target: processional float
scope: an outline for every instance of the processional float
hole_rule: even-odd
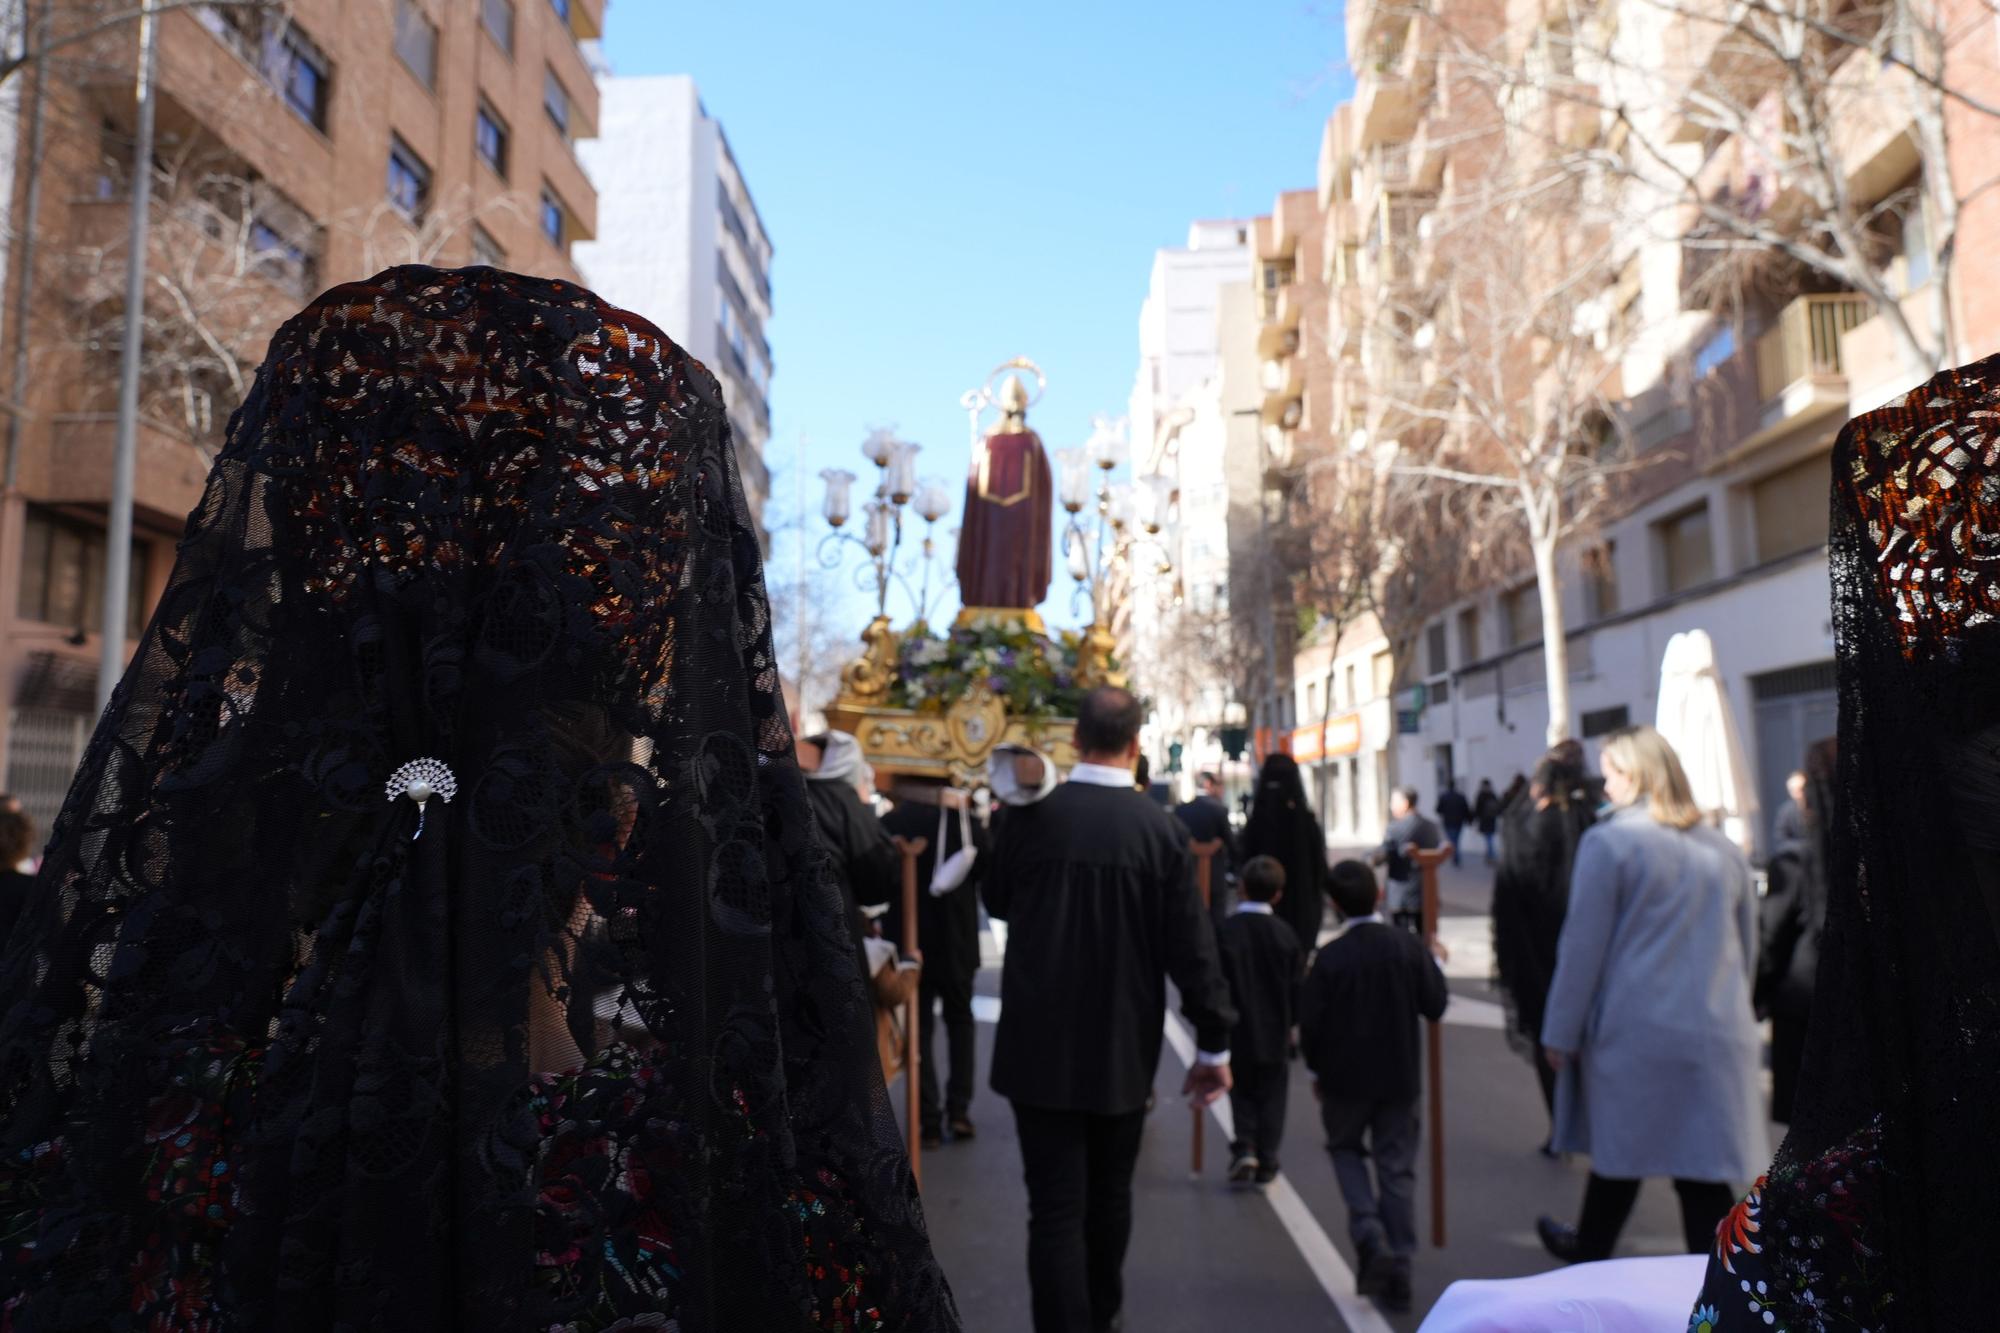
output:
[[[1159,541],[1179,495],[1164,476],[1117,484],[1111,478],[1127,459],[1123,429],[1101,418],[1086,448],[1058,450],[1056,471],[1026,416],[1047,386],[1035,363],[1015,357],[959,400],[968,413],[971,453],[954,565],[961,607],[949,631],[939,634],[928,624],[934,601],[946,588],[933,580],[937,524],[951,509],[948,487],[916,478],[917,445],[877,430],[863,443],[863,455],[876,470],[875,494],[862,505],[863,522],[852,531],[854,473],[828,468],[823,514],[831,529],[820,545],[821,564],[836,568],[846,547],[859,546],[868,559],[857,571],[875,598],[875,613],[861,636],[861,654],[842,670],[838,695],[825,709],[831,727],[853,734],[880,780],[925,779],[964,790],[981,786],[994,753],[1007,745],[1038,752],[1064,774],[1076,763],[1074,711],[1088,689],[1125,682],[1114,658],[1113,601],[1139,544]],[[1058,504],[1067,515],[1062,544],[1079,605],[1087,599],[1091,619],[1082,631],[1051,635],[1036,609],[1049,594],[1055,549],[1054,516]],[[903,844],[905,949],[914,949],[916,860],[927,848],[919,842]],[[915,999],[911,1000],[907,1057],[911,1161],[918,1163]],[[900,585],[915,608],[909,625],[899,630],[889,615],[890,593]],[[910,514],[923,521],[921,541],[905,538]]]

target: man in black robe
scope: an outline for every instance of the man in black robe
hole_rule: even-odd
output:
[[[1230,885],[1238,861],[1236,841],[1227,808],[1223,801],[1223,784],[1216,773],[1205,771],[1198,775],[1196,797],[1176,808],[1175,815],[1186,828],[1192,842],[1220,841],[1223,845],[1213,860],[1211,874],[1211,915],[1218,928],[1230,913]]]
[[[918,944],[924,959],[919,992],[920,1064],[920,1129],[925,1147],[941,1147],[946,1126],[954,1139],[971,1139],[975,1130],[968,1114],[975,1078],[976,1036],[972,1006],[975,976],[980,964],[978,934],[978,883],[984,869],[983,836],[977,825],[962,815],[966,794],[935,780],[903,777],[894,787],[895,808],[881,820],[891,836],[929,842],[918,861]],[[971,829],[975,857],[968,877],[947,892],[934,892],[936,868],[965,847],[965,830]],[[934,1049],[934,1011],[941,1009],[949,1056],[949,1070],[941,1098]],[[892,900],[884,935],[906,945],[900,895]]]
[[[997,830],[983,888],[989,912],[1010,925],[991,1086],[1014,1106],[1030,1202],[1029,1268],[1035,1333],[1096,1333],[1115,1327],[1122,1302],[1122,1266],[1132,1223],[1132,1180],[1159,1055],[1168,977],[1177,986],[1200,1053],[1183,1089],[1205,1106],[1230,1088],[1228,1038],[1234,1019],[1210,921],[1198,900],[1185,830],[1132,786],[1143,709],[1129,691],[1105,686],[1090,693],[1079,710],[1075,737],[1079,760],[1068,781],[1038,803],[1012,809]]]

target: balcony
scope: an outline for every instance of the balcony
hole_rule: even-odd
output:
[[[1385,193],[1409,190],[1412,183],[1411,161],[1408,141],[1376,144],[1359,162],[1354,177],[1354,190],[1357,207],[1366,216],[1376,212]]]
[[[1408,146],[1409,182],[1413,188],[1423,191],[1436,191],[1441,185],[1447,158],[1444,127],[1436,118],[1426,117],[1418,127]]]
[[[1784,308],[1774,326],[1757,340],[1757,378],[1760,397],[1768,402],[1784,399],[1801,385],[1815,386],[1835,381],[1845,405],[1845,381],[1841,356],[1841,336],[1875,314],[1871,301],[1853,294],[1803,295]]]
[[[1851,397],[1841,343],[1849,331],[1869,322],[1876,312],[1872,302],[1850,293],[1800,296],[1784,308],[1774,323],[1754,344],[1757,397],[1761,404],[1755,429],[1710,466],[1724,466],[1817,419],[1847,416]]]
[[[1322,132],[1317,173],[1318,201],[1322,210],[1329,208],[1335,201],[1348,196],[1352,167],[1350,107],[1343,103],[1329,117]]]
[[[1302,358],[1294,354],[1263,362],[1261,373],[1262,400],[1260,406],[1261,415],[1266,422],[1276,422],[1289,429],[1296,426],[1300,417],[1303,380]]]
[[[1419,288],[1428,288],[1437,282],[1441,276],[1438,238],[1439,222],[1437,212],[1433,209],[1419,217],[1416,226],[1416,243],[1412,268],[1414,284]]]
[[[1376,41],[1356,70],[1356,84],[1353,98],[1356,151],[1364,150],[1383,143],[1408,139],[1414,130],[1421,100],[1419,87],[1406,70],[1403,32]]]
[[[1300,337],[1297,325],[1295,288],[1284,288],[1279,294],[1277,305],[1282,308],[1288,305],[1294,310],[1289,325],[1277,317],[1261,323],[1258,329],[1256,344],[1258,355],[1267,360],[1293,355],[1299,347]]]

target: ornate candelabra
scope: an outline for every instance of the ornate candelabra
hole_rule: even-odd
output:
[[[858,548],[866,558],[855,567],[856,586],[875,595],[875,615],[862,635],[863,655],[843,671],[843,687],[857,698],[876,699],[886,694],[896,672],[896,638],[888,612],[891,588],[899,584],[914,604],[914,632],[923,633],[936,600],[951,586],[948,578],[940,579],[933,591],[933,567],[937,562],[936,523],[951,510],[951,493],[948,484],[934,478],[918,479],[916,460],[923,446],[897,438],[892,430],[877,428],[864,439],[860,452],[878,471],[874,494],[862,507],[863,521],[859,535],[849,528],[856,473],[833,467],[820,473],[825,486],[822,513],[830,528],[817,549],[822,568],[838,569],[848,547]],[[904,541],[906,508],[923,521],[919,581],[913,581],[900,559]]]
[[[1054,453],[1059,501],[1068,516],[1063,535],[1063,549],[1075,586],[1073,606],[1089,605],[1090,621],[1081,639],[1077,674],[1085,684],[1120,683],[1111,667],[1116,640],[1113,627],[1121,594],[1143,559],[1160,578],[1173,573],[1170,534],[1178,508],[1178,488],[1172,476],[1152,472],[1133,482],[1113,482],[1112,475],[1129,458],[1125,421],[1098,416],[1090,439],[1083,447],[1058,450]],[[1085,510],[1094,510],[1094,522]]]

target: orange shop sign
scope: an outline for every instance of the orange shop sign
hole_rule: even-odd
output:
[[[1355,754],[1361,749],[1362,739],[1361,719],[1359,713],[1350,713],[1330,719],[1324,726],[1316,725],[1297,729],[1290,734],[1290,752],[1297,761],[1303,764],[1315,763],[1325,758]]]

